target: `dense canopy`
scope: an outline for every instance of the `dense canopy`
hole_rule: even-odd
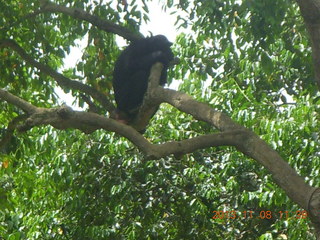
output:
[[[156,85],[163,65],[155,63],[150,74],[150,86],[136,122],[131,126],[115,121],[112,116],[115,106],[112,85],[114,63],[122,50],[132,41],[154,34],[166,34],[167,27],[150,25],[150,19],[155,19],[150,1],[123,0],[115,1],[68,0],[0,1],[0,239],[213,239],[316,239],[320,232],[320,199],[318,185],[320,158],[320,40],[320,0],[273,0],[158,1],[158,8],[172,20],[170,27],[176,27],[176,37],[172,49],[179,61],[168,70],[168,85],[164,88]],[[156,115],[149,122],[148,109],[162,103]],[[147,126],[143,135],[136,131]],[[77,51],[82,54],[75,60]]]

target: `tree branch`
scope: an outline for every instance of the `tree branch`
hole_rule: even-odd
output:
[[[207,104],[198,102],[190,97],[189,95],[169,89],[165,89],[159,86],[155,92],[154,98],[161,102],[166,102],[184,112],[191,114],[195,119],[206,122],[211,124],[221,131],[231,133],[229,132],[239,131],[244,138],[242,136],[240,144],[236,144],[232,145],[247,156],[253,158],[268,169],[272,175],[274,180],[287,194],[292,200],[305,209],[309,209],[309,200],[313,193],[314,189],[305,183],[303,178],[297,174],[295,170],[274,150],[258,136],[244,127],[236,123],[229,117],[225,114],[214,110],[209,106]],[[313,212],[312,214],[316,216],[320,212]]]
[[[94,99],[98,101],[109,113],[113,112],[115,108],[114,107],[107,97],[92,87],[77,81],[72,80],[57,72],[48,66],[39,62],[38,62],[25,52],[24,49],[19,46],[15,41],[11,40],[0,40],[0,48],[9,47],[15,51],[28,63],[33,66],[37,68],[42,72],[52,77],[62,88],[65,87],[80,91],[89,95]]]
[[[16,117],[9,123],[5,133],[0,141],[0,153],[2,152],[6,153],[6,150],[13,136],[14,132],[18,125],[20,121],[26,120],[27,119],[27,115],[21,115]],[[0,90],[1,91],[1,88]],[[1,96],[1,93],[0,94]]]
[[[69,128],[78,129],[86,133],[90,133],[98,129],[103,129],[109,131],[115,132],[126,138],[138,147],[140,151],[150,159],[158,159],[173,154],[181,154],[190,153],[196,150],[214,146],[239,146],[245,137],[244,132],[240,131],[229,132],[199,136],[194,138],[181,141],[172,141],[167,143],[155,145],[146,140],[144,137],[131,127],[109,118],[94,113],[75,111],[66,106],[48,109],[46,108],[38,108],[28,103],[24,100],[0,88],[0,98],[26,111],[30,114],[23,124],[17,127],[20,130],[28,130],[35,126],[50,125],[58,129],[65,129]]]
[[[320,89],[320,0],[297,0],[297,2],[300,8],[301,14],[303,16],[308,32],[310,36],[312,51],[313,58],[313,62],[315,74],[315,79],[319,89]]]
[[[145,93],[142,105],[139,110],[137,117],[136,117],[131,125],[135,129],[140,132],[143,132],[147,126],[150,120],[155,113],[159,107],[160,102],[156,102],[156,98],[153,98],[154,93],[159,85],[161,74],[163,68],[163,64],[159,62],[153,65],[150,71],[150,75],[148,81],[148,85],[146,93]]]
[[[246,137],[247,132],[240,130],[225,132],[221,133],[217,133],[199,136],[184,140],[178,141],[172,141],[161,144],[154,146],[148,154],[149,154],[148,158],[154,159],[158,159],[167,156],[171,154],[178,155],[182,155],[193,152],[197,150],[211,147],[226,146],[232,146],[236,147],[240,146]]]
[[[216,111],[209,106],[205,103],[202,103],[195,100],[187,94],[173,90],[169,89],[165,89],[160,86],[158,86],[156,90],[154,95],[152,96],[156,101],[161,102],[166,102],[175,107],[181,111],[189,114],[193,116],[197,120],[206,122],[212,125],[221,131],[244,130],[246,129],[234,121],[225,114],[220,112]]]
[[[24,100],[18,97],[17,97],[3,89],[0,88],[0,99],[2,99],[13,105],[14,105],[21,109],[25,112],[29,114],[36,112],[37,108],[31,104]]]
[[[63,13],[72,17],[76,19],[87,21],[101,30],[108,32],[114,33],[122,37],[131,41],[141,39],[142,37],[143,36],[139,35],[133,33],[126,28],[123,27],[115,24],[112,22],[107,20],[103,20],[96,16],[92,15],[89,13],[79,8],[70,8],[59,5],[49,1],[43,0],[40,1],[41,5],[41,10],[44,12],[48,12]]]

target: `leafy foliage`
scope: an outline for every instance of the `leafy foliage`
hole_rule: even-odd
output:
[[[97,131],[89,135],[73,130],[59,131],[49,127],[41,127],[16,136],[0,158],[0,239],[242,239],[275,239],[285,235],[289,239],[313,239],[308,219],[296,214],[299,210],[273,182],[267,171],[257,163],[245,157],[232,148],[223,147],[202,150],[178,159],[168,157],[157,161],[144,159],[131,143],[115,134]],[[224,1],[181,1],[177,4],[170,0],[164,8],[179,11],[176,24],[183,33],[178,36],[175,45],[175,52],[181,60],[180,64],[170,71],[170,78],[184,81],[179,88],[200,101],[206,102],[216,109],[228,113],[234,120],[251,129],[269,143],[312,185],[316,185],[320,160],[319,117],[320,98],[315,91],[312,74],[309,42],[296,5],[289,0],[273,1],[232,0]],[[61,72],[64,58],[82,39],[86,41],[81,61],[73,68],[63,70],[64,74],[73,79],[89,84],[112,98],[111,77],[114,62],[120,51],[113,34],[103,32],[87,23],[62,14],[44,13],[40,15],[25,17],[40,7],[37,1],[0,1],[0,39],[13,39],[33,58]],[[0,86],[40,107],[52,107],[58,104],[54,80],[25,62],[14,52],[6,48],[0,48]],[[205,123],[199,122],[164,103],[144,135],[156,143],[183,139],[217,131]],[[142,22],[148,21],[148,0],[141,4],[136,1],[128,1],[128,6],[118,3],[91,1],[54,1],[60,4],[80,8],[137,32]],[[22,112],[15,107],[0,101],[0,137],[4,136],[8,122]],[[238,218],[234,219],[222,215],[214,220],[215,211],[229,212],[236,211]],[[260,216],[267,211],[272,211],[272,219]],[[78,99],[78,93],[65,88]],[[280,216],[279,211],[287,211],[288,215]]]

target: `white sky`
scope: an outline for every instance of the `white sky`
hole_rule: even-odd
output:
[[[155,35],[161,34],[166,36],[167,37],[169,41],[174,42],[178,33],[174,25],[174,24],[176,20],[176,16],[166,13],[161,10],[161,6],[159,5],[158,1],[154,1],[150,3],[149,4],[149,10],[150,10],[149,14],[150,22],[141,26],[141,31],[143,35],[147,36],[150,31]]]

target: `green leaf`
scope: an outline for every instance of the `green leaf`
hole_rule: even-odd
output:
[[[273,70],[274,70],[273,63],[271,59],[265,51],[263,51],[261,55],[261,62],[262,70],[268,75],[272,74]]]

